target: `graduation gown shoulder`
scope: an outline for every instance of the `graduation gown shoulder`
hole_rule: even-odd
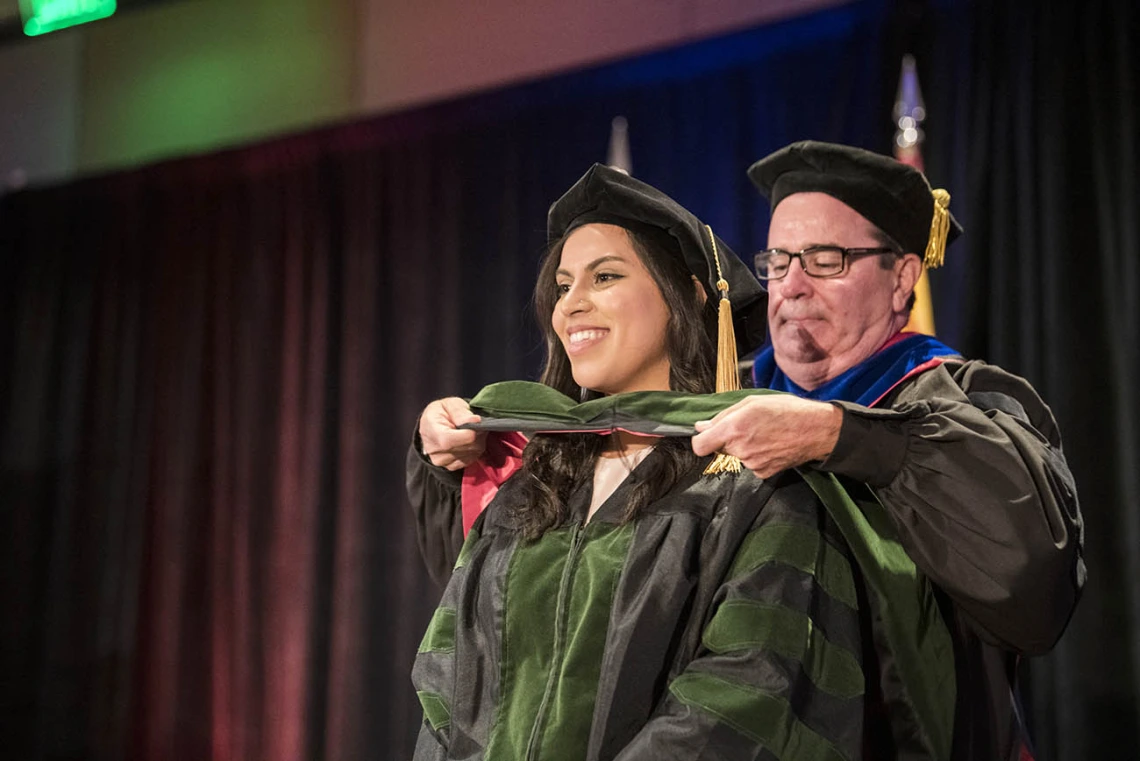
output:
[[[1063,455],[1060,435],[1052,413],[1026,380],[980,361],[950,361],[902,382],[876,409],[839,401],[845,412],[838,444],[821,468],[870,484],[887,508],[912,559],[951,598],[982,639],[1014,652],[1037,655],[1049,650],[1064,631],[1084,586],[1083,529],[1074,480]]]

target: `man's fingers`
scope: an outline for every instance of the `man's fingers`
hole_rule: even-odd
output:
[[[439,453],[434,455],[429,455],[429,460],[438,467],[442,467],[450,471],[460,470],[466,467],[472,460],[468,460],[464,458],[458,458],[449,453]]]
[[[750,406],[756,399],[756,397],[746,399],[742,400],[724,409],[719,412],[709,420],[696,421],[695,426],[696,430],[700,433],[714,427],[725,428],[726,421],[732,421],[741,414],[746,414]],[[730,429],[736,426],[728,425]]]
[[[446,418],[454,423],[457,418],[465,417],[470,411],[469,407],[465,401],[458,397],[450,397],[439,400],[438,402]]]
[[[431,448],[436,452],[455,452],[471,447],[479,437],[479,432],[468,429],[448,429],[450,430],[439,431],[431,444]]]
[[[481,417],[472,412],[467,402],[461,398],[455,397],[442,400],[444,404],[444,410],[449,420],[454,426],[458,426],[470,423],[476,423],[481,421]]]
[[[699,433],[693,437],[693,450],[699,456],[725,451],[725,447],[731,444],[737,433],[737,426],[733,424],[737,413],[744,401],[735,404],[721,411],[709,421],[699,421],[695,426]]]
[[[711,425],[715,425],[720,423],[726,418],[731,416],[745,405],[749,400],[744,399],[720,411],[709,421],[702,421],[707,422]]]
[[[713,426],[691,438],[691,442],[694,453],[699,456],[703,456],[717,452],[724,446],[725,438],[720,428]]]
[[[434,465],[447,468],[449,470],[456,470],[461,469],[478,459],[482,450],[474,446],[469,442],[467,445],[451,446],[435,449],[425,449],[424,454]]]

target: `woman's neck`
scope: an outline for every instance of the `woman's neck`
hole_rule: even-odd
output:
[[[648,455],[659,439],[620,431],[616,431],[608,437],[605,449],[600,453],[594,467],[592,500],[587,512],[587,522],[591,519],[600,506],[608,499],[626,478]]]
[[[601,457],[621,457],[640,452],[655,445],[659,441],[659,437],[648,436],[622,431],[615,431],[609,436],[605,449],[601,452]]]

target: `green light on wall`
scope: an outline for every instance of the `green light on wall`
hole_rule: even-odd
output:
[[[20,8],[23,19],[23,27],[26,35],[34,36],[109,17],[116,12],[116,0],[20,0]]]

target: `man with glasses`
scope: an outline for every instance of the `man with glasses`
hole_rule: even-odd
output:
[[[940,264],[944,246],[962,231],[948,211],[949,195],[931,188],[921,173],[888,157],[840,145],[802,141],[780,150],[751,166],[749,176],[773,206],[767,249],[755,255],[756,274],[767,286],[770,345],[755,359],[754,384],[791,393],[750,397],[699,426],[692,445],[698,454],[727,451],[763,478],[806,463],[871,486],[892,517],[899,542],[946,596],[939,600],[955,638],[957,697],[954,758],[1017,759],[1027,752],[1011,692],[1017,655],[1046,653],[1063,632],[1083,587],[1082,528],[1074,483],[1062,453],[1059,433],[1051,412],[1027,381],[986,363],[967,360],[930,336],[904,333],[921,268]],[[888,704],[891,664],[880,664]]]

